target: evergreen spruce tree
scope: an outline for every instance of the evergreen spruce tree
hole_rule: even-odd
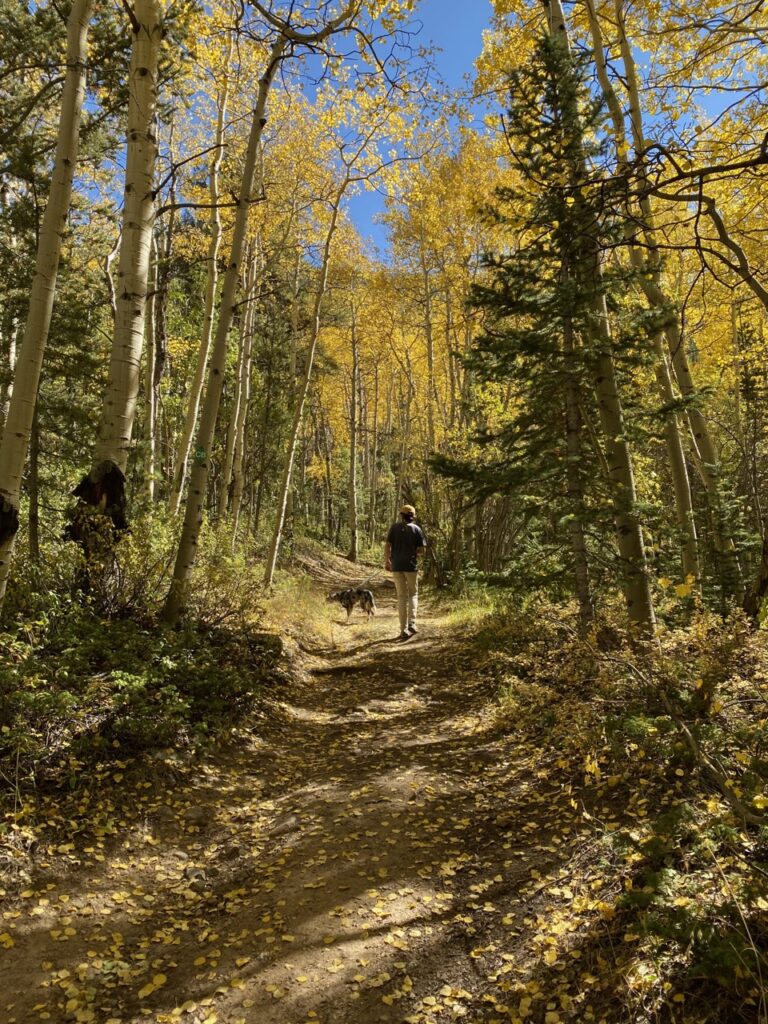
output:
[[[594,326],[595,309],[601,300],[613,306],[615,294],[627,290],[626,274],[595,273],[595,254],[619,241],[622,227],[614,213],[609,180],[600,172],[601,148],[596,141],[603,110],[585,86],[584,63],[565,48],[559,39],[545,36],[539,40],[528,65],[511,73],[507,137],[517,182],[496,192],[497,204],[490,214],[512,242],[504,251],[486,256],[487,279],[472,290],[472,305],[486,313],[486,326],[468,360],[477,380],[503,384],[511,396],[503,422],[489,427],[479,438],[489,454],[481,466],[435,458],[438,469],[476,488],[479,494],[515,492],[545,509],[554,528],[548,543],[562,547],[567,533],[573,587],[578,598],[582,631],[588,630],[594,613],[587,535],[606,519],[612,487],[599,437],[600,429],[595,393],[598,358]]]

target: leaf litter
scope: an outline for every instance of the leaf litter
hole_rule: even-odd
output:
[[[257,735],[241,737],[239,749],[176,773],[173,786],[142,782],[121,806],[107,787],[88,789],[63,811],[54,799],[47,810],[55,840],[42,831],[35,878],[3,909],[1,1018],[7,1024],[33,1022],[260,1024],[468,1021],[486,1024],[603,1020],[594,998],[611,979],[598,940],[614,917],[617,892],[595,853],[593,828],[553,767],[549,750],[503,736],[494,726],[488,687],[460,636],[450,635],[436,610],[427,614],[418,641],[403,647],[382,643],[393,631],[391,606],[374,623],[351,626],[340,648],[314,654]],[[126,778],[110,780],[113,787],[131,785],[129,760]],[[594,779],[600,766],[593,760],[584,769]],[[630,950],[636,935],[622,937]]]

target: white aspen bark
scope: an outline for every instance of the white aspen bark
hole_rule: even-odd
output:
[[[427,411],[428,445],[430,454],[434,451],[435,443],[435,427],[434,412],[436,401],[436,389],[434,367],[434,346],[432,304],[432,295],[430,275],[426,260],[424,230],[422,225],[420,231],[420,264],[423,282],[425,309],[425,333],[427,353],[427,370],[428,374],[427,389]]]
[[[112,271],[112,265],[119,251],[122,234],[118,233],[114,246],[104,258],[104,275],[111,315],[112,330],[113,334],[117,314],[115,287]]]
[[[155,501],[157,395],[155,387],[155,351],[156,331],[155,308],[157,300],[157,244],[153,242],[154,261],[150,272],[145,321],[145,357],[144,390],[145,412],[144,433],[147,446],[147,462],[145,470],[145,484],[147,493],[151,501]]]
[[[568,512],[568,528],[573,560],[575,586],[579,609],[580,634],[586,636],[594,620],[594,606],[592,598],[589,565],[584,524],[586,516],[584,496],[583,458],[581,432],[582,425],[579,401],[579,392],[573,323],[571,316],[565,316],[563,324],[563,356],[565,375],[565,417]],[[565,258],[563,264],[563,278],[570,280],[570,269]]]
[[[195,427],[197,422],[213,328],[215,300],[218,282],[218,257],[222,233],[222,223],[218,206],[220,197],[219,178],[224,149],[224,130],[227,114],[230,79],[226,73],[218,94],[216,126],[213,155],[209,171],[210,235],[206,259],[207,269],[202,330],[194,373],[190,386],[184,425],[178,449],[169,504],[172,514],[178,512],[187,475],[187,469]],[[230,32],[226,61],[228,66],[233,50],[233,36]]]
[[[357,492],[357,461],[358,435],[357,426],[358,404],[359,352],[357,334],[356,311],[353,310],[351,328],[352,368],[350,410],[350,456],[349,479],[349,511],[350,545],[347,559],[354,563],[358,558],[358,515]]]
[[[70,206],[73,177],[78,157],[80,121],[85,92],[88,29],[93,7],[92,0],[73,0],[67,24],[66,74],[62,96],[58,134],[48,202],[41,223],[26,325],[18,356],[14,383],[0,449],[0,609],[4,599],[15,539],[19,525],[19,497],[36,407],[42,362],[50,327],[62,241]]]
[[[0,438],[8,415],[10,401],[13,391],[13,383],[17,356],[18,338],[18,322],[15,314],[10,320],[8,327],[7,344],[3,344],[2,334],[0,334],[0,349],[4,348],[8,351],[6,359],[8,378],[3,390],[0,413]],[[0,188],[0,211],[5,213],[8,203],[9,187],[4,183]],[[12,253],[16,250],[16,236],[11,229],[8,245]],[[3,325],[0,320],[0,331]]]
[[[407,395],[403,396],[401,391],[400,414],[401,431],[400,462],[397,479],[395,500],[398,506],[407,499],[406,486],[410,464],[410,444],[412,444],[411,431],[412,402],[416,392],[409,358],[406,352],[406,373],[401,375],[401,389],[404,377],[407,385]]]
[[[171,585],[163,611],[164,620],[172,623],[176,621],[182,608],[188,583],[194,566],[200,529],[202,524],[209,469],[210,451],[213,440],[223,385],[228,336],[234,312],[236,294],[243,256],[260,142],[266,120],[265,115],[268,93],[288,41],[281,33],[273,44],[264,74],[261,79],[249,137],[237,206],[230,253],[223,284],[218,321],[211,359],[208,385],[201,415],[183,525]]]
[[[706,418],[693,400],[697,393],[685,350],[678,317],[670,316],[664,328],[673,370],[683,397],[687,399],[686,411],[693,439],[694,461],[708,494],[715,519],[715,539],[722,556],[724,569],[737,601],[744,601],[745,589],[741,568],[728,523],[723,519],[719,455]],[[646,150],[640,94],[634,58],[626,29],[623,0],[613,0],[622,58],[625,64],[625,77],[628,94],[633,143],[640,165],[641,182],[647,180],[644,156]],[[652,260],[651,274],[640,275],[640,284],[649,303],[655,308],[668,309],[671,304],[662,289],[658,257],[656,225],[650,197],[644,188],[640,203],[642,215],[641,223]],[[681,524],[685,515],[689,523],[693,521],[692,507],[687,513],[677,510]],[[642,265],[641,255],[637,253],[632,256],[636,268]],[[676,490],[681,493],[682,482],[676,480]]]
[[[27,486],[29,502],[28,540],[30,558],[35,565],[40,563],[40,540],[39,527],[40,523],[39,478],[40,446],[39,413],[40,407],[39,401],[35,407],[30,438]]]
[[[379,434],[378,421],[379,399],[379,366],[377,361],[374,367],[374,388],[372,422],[370,428],[372,432],[369,487],[369,515],[368,530],[369,544],[373,545],[376,538],[376,520],[378,476],[378,452]]]
[[[456,422],[457,394],[457,381],[452,340],[454,335],[452,299],[450,281],[446,281],[446,292],[445,357],[447,375],[450,391],[450,403],[446,428],[452,430]]]
[[[228,421],[215,513],[220,519],[226,516],[229,505],[229,491],[233,466],[237,423],[239,417],[242,391],[241,387],[244,350],[247,327],[245,315],[242,317],[238,334],[238,352],[235,373],[235,391]]]
[[[220,515],[225,515],[229,506],[230,487],[234,482],[236,471],[236,464],[242,448],[240,440],[244,427],[247,410],[247,387],[250,375],[250,355],[252,342],[257,268],[257,260],[252,253],[248,267],[245,294],[245,304],[241,320],[237,372],[236,389],[227,437],[227,449],[225,453],[224,469],[220,488],[218,510]]]
[[[622,568],[622,587],[630,621],[649,636],[655,633],[655,617],[652,600],[642,530],[635,511],[636,493],[632,457],[625,435],[624,415],[616,377],[613,353],[613,342],[605,297],[600,286],[602,278],[601,256],[595,240],[586,239],[582,272],[586,275],[585,284],[594,291],[591,314],[590,334],[594,353],[592,361],[593,382],[604,439],[606,459],[608,463],[616,536]],[[561,0],[542,0],[547,13],[550,34],[570,53],[568,33]],[[584,167],[574,168],[582,178]]]
[[[303,377],[297,394],[291,433],[283,469],[278,504],[278,512],[265,568],[264,582],[267,587],[272,586],[284,526],[294,461],[310,384],[315,354],[320,331],[322,303],[326,292],[332,245],[338,222],[341,202],[350,180],[348,171],[332,202],[331,218],[324,245],[319,278],[313,304],[311,333],[309,347],[306,357]]]
[[[2,427],[0,427],[0,436],[7,420],[11,399],[13,392],[17,355],[17,345],[18,325],[14,317],[10,327],[7,350],[7,364],[8,380],[4,390],[2,402]]]
[[[232,479],[232,545],[233,551],[236,544],[245,478],[246,435],[247,421],[250,401],[252,352],[255,327],[255,304],[250,313],[245,341],[245,348],[242,365],[241,396],[237,424]]]
[[[129,454],[139,388],[141,352],[143,347],[147,291],[154,211],[153,183],[157,149],[156,126],[158,65],[163,30],[162,19],[163,11],[159,0],[135,0],[132,53],[129,74],[129,98],[126,167],[122,231],[116,283],[116,315],[109,374],[103,401],[101,420],[91,477],[117,469],[124,480]]]
[[[234,456],[235,440],[242,390],[242,371],[246,337],[248,329],[249,300],[252,269],[252,263],[247,255],[244,260],[248,265],[246,286],[243,290],[243,298],[241,305],[238,335],[238,348],[235,372],[235,389],[228,421],[224,447],[222,467],[216,509],[216,514],[220,517],[226,515],[229,503],[229,490]]]
[[[296,201],[294,195],[292,206],[292,218],[296,219],[296,233],[292,282],[291,305],[291,343],[289,361],[289,378],[288,409],[295,409],[296,393],[296,384],[299,344],[299,306],[300,284],[301,254],[299,246],[299,228]],[[291,524],[294,514],[294,489],[291,485],[288,490],[285,518],[285,522]]]
[[[667,356],[658,333],[653,337],[656,356],[655,372],[662,399],[668,410],[665,419],[665,435],[677,517],[681,538],[681,560],[683,577],[699,581],[701,576],[698,549],[698,541],[689,475],[679,418],[674,409],[677,397]],[[618,164],[620,172],[627,167],[627,148],[623,110],[615,90],[609,78],[600,23],[592,0],[585,0],[592,39],[593,54],[599,82],[607,102],[613,124]],[[625,234],[633,267],[638,273],[638,278],[644,285],[645,269],[643,257],[632,239],[632,226],[638,219],[627,210],[627,226]],[[642,204],[642,227],[646,238],[653,235],[655,228],[649,200]],[[632,115],[632,125],[636,126],[640,107],[634,107]],[[646,290],[646,296],[651,306],[657,305]]]

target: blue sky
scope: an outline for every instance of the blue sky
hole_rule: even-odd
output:
[[[423,24],[418,41],[424,45],[431,43],[440,49],[435,58],[437,73],[450,88],[461,87],[465,75],[473,72],[473,63],[482,49],[482,31],[489,26],[491,11],[490,0],[420,0],[414,20]],[[362,236],[370,239],[381,249],[385,248],[386,231],[374,222],[375,215],[384,208],[383,197],[375,192],[364,192],[350,201],[350,214]]]

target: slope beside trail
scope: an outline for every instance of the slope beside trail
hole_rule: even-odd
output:
[[[566,795],[532,775],[532,759],[487,725],[490,695],[459,632],[436,606],[424,603],[418,636],[398,644],[393,592],[385,580],[375,579],[380,614],[368,623],[357,610],[347,626],[341,608],[327,606],[333,625],[324,641],[300,638],[301,670],[279,695],[257,734],[167,784],[142,783],[110,836],[63,841],[5,916],[0,965],[0,1020],[5,1024],[42,1020],[132,1024],[182,1020],[191,1024],[361,1024],[402,1021],[559,1021],[573,1018],[587,996],[589,983],[560,965],[573,967],[582,950],[564,951],[569,927],[563,905],[564,863],[578,854],[581,842]]]

